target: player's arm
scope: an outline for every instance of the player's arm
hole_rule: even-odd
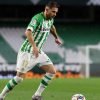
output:
[[[55,37],[56,40],[58,37],[58,35],[56,29],[54,25],[53,24],[50,30],[51,34]]]
[[[38,20],[37,22],[36,18],[33,17],[27,28],[25,33],[29,41],[33,48],[33,52],[36,58],[37,56],[38,58],[39,52],[39,51],[34,41],[33,33],[34,35],[35,33],[36,28],[38,25]]]
[[[39,51],[37,47],[36,46],[35,42],[34,41],[34,37],[32,35],[32,31],[29,29],[28,28],[25,32],[26,36],[27,36],[28,40],[32,46],[33,48],[33,52],[35,55],[35,57],[38,57]]]
[[[54,36],[55,40],[55,41],[58,45],[62,44],[62,43],[58,36],[56,29],[54,25],[53,24],[50,30],[50,33]]]
[[[34,39],[32,35],[32,31],[29,29],[28,28],[25,32],[26,35],[29,41],[33,47],[36,47],[36,45],[34,41]]]

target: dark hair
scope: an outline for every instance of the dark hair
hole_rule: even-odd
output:
[[[59,8],[59,4],[55,1],[54,0],[49,2],[45,5],[51,8],[54,7]]]

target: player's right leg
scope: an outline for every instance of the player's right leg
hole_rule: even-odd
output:
[[[11,91],[15,86],[21,82],[22,82],[24,73],[25,73],[29,70],[31,70],[29,68],[31,67],[28,68],[30,61],[30,54],[28,53],[23,52],[19,52],[17,62],[17,73],[15,77],[8,82],[0,94],[0,100],[4,100],[5,97],[7,93]]]
[[[7,83],[4,88],[0,94],[0,100],[4,100],[4,99],[7,94],[8,93],[18,84],[23,81],[23,75],[25,74],[17,72],[16,76]]]

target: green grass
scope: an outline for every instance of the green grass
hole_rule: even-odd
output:
[[[44,100],[71,100],[71,97],[73,94],[80,93],[84,95],[85,95],[86,99],[87,100],[100,100],[100,78],[91,78],[89,79],[54,79],[44,92],[43,95]],[[6,100],[31,100],[31,97],[33,93],[34,93],[38,86],[40,82],[40,79],[25,79],[24,81],[14,88],[14,90],[9,93],[6,98]],[[6,84],[8,80],[0,80],[0,92]]]

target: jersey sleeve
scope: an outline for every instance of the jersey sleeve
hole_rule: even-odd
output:
[[[29,28],[32,32],[36,30],[36,29],[39,24],[39,23],[38,19],[35,15],[31,20],[27,28],[28,30]]]

